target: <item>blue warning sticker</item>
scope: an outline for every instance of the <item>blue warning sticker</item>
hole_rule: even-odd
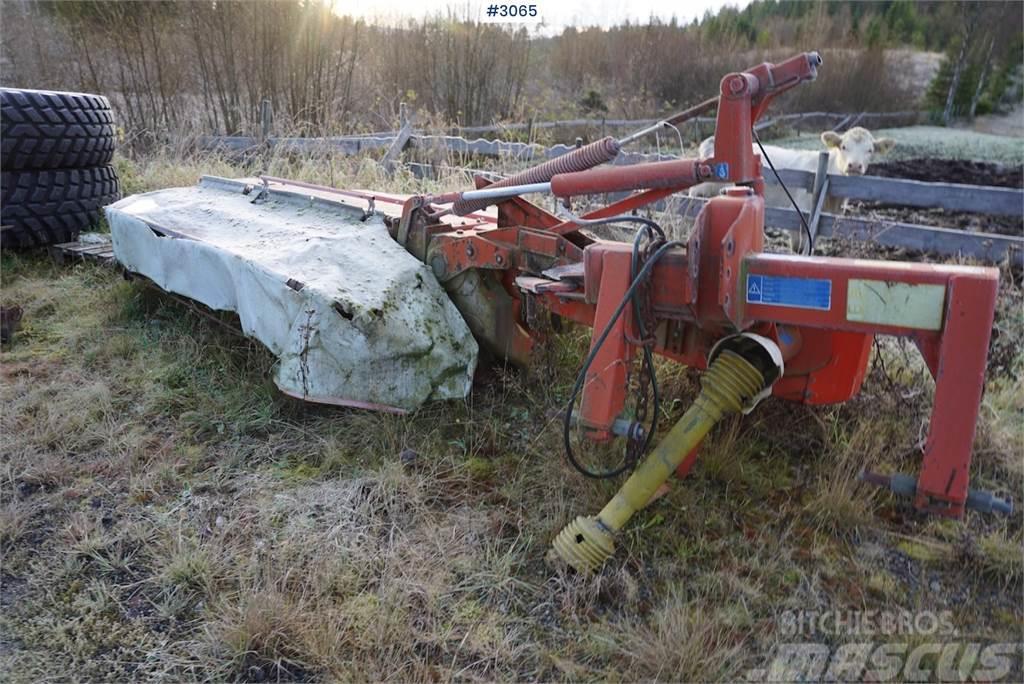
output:
[[[746,302],[751,303],[830,311],[832,282],[828,279],[816,279],[763,275],[752,274],[747,276],[746,295]]]

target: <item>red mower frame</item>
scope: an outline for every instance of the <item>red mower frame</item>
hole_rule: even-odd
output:
[[[686,246],[671,249],[654,266],[647,289],[654,337],[644,341],[627,307],[594,358],[584,384],[578,418],[588,437],[600,441],[615,437],[615,422],[623,418],[634,361],[643,343],[666,358],[704,369],[714,343],[737,332],[752,332],[772,340],[783,353],[785,372],[771,389],[777,398],[808,404],[842,403],[857,394],[864,378],[875,334],[909,337],[919,349],[935,381],[934,404],[919,477],[867,477],[911,497],[917,510],[958,518],[966,507],[1008,511],[1010,505],[984,492],[969,491],[971,451],[981,398],[998,284],[998,269],[764,253],[764,205],[761,157],[753,152],[752,128],[775,96],[814,77],[821,62],[816,53],[803,53],[777,65],[766,63],[721,79],[713,158],[608,167],[552,175],[549,191],[561,198],[624,191],[633,194],[581,217],[594,219],[623,215],[709,179],[734,185],[702,208]],[[517,196],[499,200],[497,224],[471,219],[455,229],[434,204],[451,197],[417,197],[407,200],[393,236],[432,268],[482,343],[496,353],[518,363],[528,363],[535,339],[545,333],[528,325],[539,309],[603,331],[632,283],[632,245],[588,238],[575,221],[561,218]],[[693,453],[679,469],[682,476],[694,462]],[[489,183],[477,177],[478,189]]]

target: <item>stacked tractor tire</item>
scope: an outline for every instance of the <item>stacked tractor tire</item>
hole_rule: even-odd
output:
[[[75,240],[80,231],[96,224],[102,215],[102,207],[119,199],[120,191],[117,175],[110,163],[114,153],[116,133],[109,101],[104,97],[92,94],[1,88],[0,93],[2,115],[0,171],[2,190],[0,197],[0,242],[3,248],[26,248]]]

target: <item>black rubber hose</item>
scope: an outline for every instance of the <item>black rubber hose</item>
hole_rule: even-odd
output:
[[[596,355],[607,339],[612,329],[628,303],[636,303],[635,296],[640,284],[653,269],[658,260],[671,248],[684,246],[680,242],[673,241],[662,244],[635,275],[630,285],[605,328],[590,351],[577,378],[568,402],[563,423],[563,439],[567,460],[579,472],[587,477],[595,479],[605,479],[614,477],[626,471],[632,464],[627,461],[617,468],[601,473],[596,473],[587,469],[576,459],[571,446],[571,431],[573,407],[586,378],[587,373]],[[639,222],[653,227],[663,237],[665,232],[653,221],[642,217],[628,216],[621,216],[607,219],[599,219],[597,223],[629,221]],[[650,444],[656,429],[658,406],[657,391],[655,388],[655,400],[654,426],[648,433],[645,448]],[[635,250],[639,243],[639,237],[634,242]],[[648,365],[653,376],[653,364]]]

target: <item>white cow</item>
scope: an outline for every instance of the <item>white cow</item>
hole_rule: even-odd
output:
[[[841,135],[831,131],[821,133],[821,140],[829,152],[828,174],[837,175],[864,175],[876,155],[888,153],[895,144],[895,140],[888,138],[874,138],[869,131],[861,127],[853,127]],[[790,149],[771,145],[764,145],[765,152],[777,170],[788,169],[816,172],[819,151]],[[768,206],[790,206],[789,200],[778,185],[766,184],[765,199]],[[690,188],[690,197],[709,197],[717,195],[720,189],[729,185],[722,183],[704,183]],[[790,192],[802,211],[811,211],[811,193],[804,190],[790,187]],[[714,136],[701,142],[699,154],[702,159],[714,156]],[[827,198],[825,206],[827,211],[836,212],[843,202],[837,198]],[[767,162],[762,160],[764,177],[771,178],[772,174]],[[753,149],[755,154],[762,154],[755,141]]]

